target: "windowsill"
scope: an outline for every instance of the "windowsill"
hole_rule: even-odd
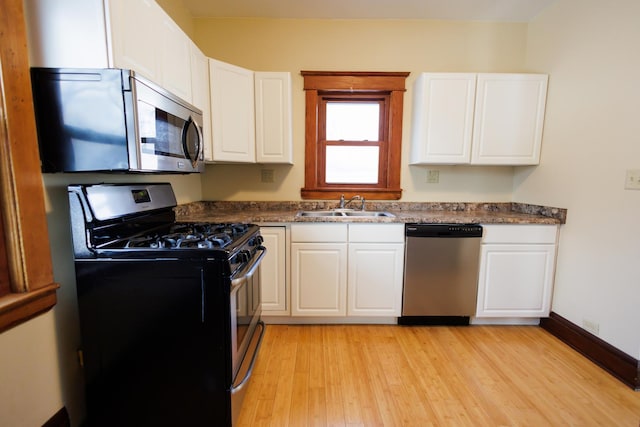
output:
[[[339,199],[341,194],[357,194],[369,200],[400,200],[402,193],[402,189],[373,189],[351,188],[346,187],[342,189],[336,189],[332,188],[328,189],[322,188],[301,188],[301,199],[328,200],[335,200]]]
[[[24,293],[13,293],[0,297],[0,332],[7,330],[49,310],[57,303],[56,290],[60,287],[56,282],[39,289]]]

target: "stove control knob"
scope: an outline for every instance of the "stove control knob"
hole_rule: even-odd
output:
[[[251,255],[250,251],[246,250],[243,250],[239,252],[236,257],[236,261],[239,263],[246,263],[250,260],[251,256]]]

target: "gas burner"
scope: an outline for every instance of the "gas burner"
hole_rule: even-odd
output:
[[[157,238],[153,236],[144,236],[131,238],[125,243],[125,248],[149,248],[149,247],[153,248],[157,247]]]
[[[241,223],[224,223],[220,224],[202,223],[176,223],[169,228],[168,233],[160,235],[154,234],[132,237],[125,244],[124,248],[173,249],[217,249],[225,247],[244,234],[249,230],[250,225]]]
[[[230,243],[231,243],[232,239],[228,234],[224,233],[215,233],[217,234],[213,234],[206,237],[206,241],[210,243],[213,247],[219,247],[221,248],[225,246]]]

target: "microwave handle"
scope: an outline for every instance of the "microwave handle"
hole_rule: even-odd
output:
[[[183,145],[183,150],[187,159],[191,161],[193,167],[195,168],[200,158],[203,146],[203,137],[198,125],[190,116],[183,129],[182,139]],[[188,133],[191,126],[195,128],[197,139],[196,137],[195,152],[196,153],[192,153],[189,146],[189,142],[187,138]]]

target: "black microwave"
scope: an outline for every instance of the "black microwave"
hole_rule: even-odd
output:
[[[63,172],[141,172],[184,173],[203,172],[204,166],[202,127],[202,111],[129,70],[117,69],[81,69],[31,68],[31,75],[35,114],[42,169],[44,173]]]

